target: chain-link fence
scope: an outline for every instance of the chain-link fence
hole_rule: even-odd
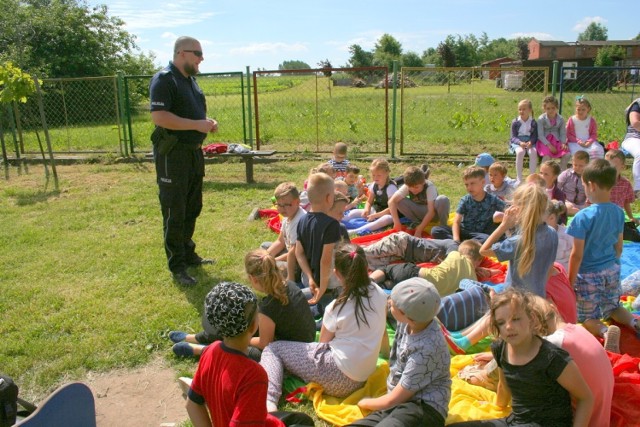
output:
[[[560,74],[560,113],[566,120],[575,113],[575,107],[576,97],[584,96],[590,102],[592,109],[590,114],[596,120],[598,127],[598,140],[605,145],[613,140],[622,141],[626,132],[626,125],[624,111],[631,101],[640,96],[640,64],[636,67],[562,67]]]
[[[121,139],[116,81],[115,77],[98,77],[96,78],[44,79],[41,84],[44,112],[54,152],[118,152]],[[43,127],[38,102],[38,96],[34,95],[25,103],[17,104],[18,108],[13,110],[16,135],[21,153],[35,153],[40,151],[38,139],[44,142]]]
[[[389,81],[386,67],[368,67],[364,68],[331,68],[304,70],[254,71],[253,76],[254,88],[256,138],[260,149],[273,149],[283,152],[331,152],[336,141],[348,143],[350,153],[384,153],[388,151],[389,96],[388,85],[384,83]]]
[[[399,110],[400,124],[399,141],[401,154],[476,154],[480,152],[502,153],[507,151],[507,142],[510,136],[510,122],[518,115],[517,104],[521,99],[530,99],[535,107],[540,105],[549,87],[549,71],[546,67],[506,68],[486,68],[482,67],[462,68],[432,68],[402,67],[399,83],[401,93]]]
[[[198,74],[197,81],[207,100],[207,115],[219,122],[219,131],[208,135],[205,144],[216,142],[250,144],[248,130],[248,94],[243,72],[233,72],[229,73],[216,73]],[[132,152],[143,152],[151,150],[150,136],[154,126],[149,113],[149,84],[152,76],[128,76],[124,77],[125,107],[127,113],[125,136]]]

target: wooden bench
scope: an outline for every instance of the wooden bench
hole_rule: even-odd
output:
[[[246,153],[225,153],[217,154],[211,157],[206,157],[206,159],[217,158],[229,158],[234,157],[239,158],[245,163],[246,179],[246,183],[255,183],[253,170],[254,162],[254,158],[265,158],[273,155],[277,152],[274,150],[265,150],[263,151],[253,151]]]

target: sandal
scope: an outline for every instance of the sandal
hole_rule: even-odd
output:
[[[458,377],[463,380],[470,384],[482,387],[492,391],[496,391],[497,387],[497,377],[495,380],[493,377],[484,367],[480,367],[475,364],[464,367],[461,371],[458,372]],[[498,373],[495,370],[491,372]]]

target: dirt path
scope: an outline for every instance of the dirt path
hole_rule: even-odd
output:
[[[97,422],[98,427],[146,426],[155,427],[161,426],[166,427],[177,426],[188,418],[184,405],[184,400],[176,380],[176,373],[162,359],[158,358],[146,366],[132,370],[122,370],[99,374],[92,374],[87,378],[86,382],[93,392],[96,404]]]

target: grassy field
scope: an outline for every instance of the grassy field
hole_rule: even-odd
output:
[[[392,119],[392,92],[389,92],[388,109],[385,108],[385,91],[373,88],[329,87],[327,78],[320,76],[271,76],[258,78],[260,132],[261,148],[286,152],[309,153],[330,151],[334,142],[340,140],[349,144],[353,152],[378,153],[387,151],[385,135],[391,137]],[[398,91],[396,130],[396,154],[463,154],[486,151],[497,154],[506,152],[510,123],[517,113],[517,102],[525,97],[532,100],[536,117],[541,111],[542,92],[509,91],[496,87],[494,80],[468,79],[445,84],[428,80],[419,81],[419,86]],[[248,108],[256,115],[252,97],[250,106],[245,98],[241,97],[240,76],[200,76],[199,81],[208,98],[209,114],[220,122],[219,132],[209,137],[208,142],[243,142],[248,136]],[[114,123],[91,126],[80,125],[51,129],[54,151],[118,151],[124,132]],[[593,104],[593,115],[598,121],[600,139],[607,142],[622,138],[625,129],[623,111],[634,95],[634,87],[586,94]],[[150,150],[149,136],[153,128],[148,112],[148,101],[143,99],[133,109],[131,130],[136,153]],[[566,119],[572,114],[574,98],[578,93],[563,94],[563,114]],[[38,151],[36,135],[31,131],[24,131],[26,151]],[[145,87],[148,79],[135,80],[135,86]]]
[[[193,271],[200,283],[195,288],[182,288],[173,283],[166,268],[161,239],[161,223],[153,165],[148,163],[60,166],[61,188],[57,194],[47,187],[42,166],[29,166],[28,172],[10,168],[9,178],[0,184],[0,213],[4,224],[0,237],[0,281],[4,290],[0,294],[0,333],[3,337],[0,364],[2,371],[16,378],[26,397],[37,401],[62,382],[86,377],[88,371],[102,371],[145,364],[159,353],[170,359],[181,374],[192,374],[195,362],[174,360],[166,332],[173,329],[198,330],[204,295],[220,280],[246,281],[242,265],[243,254],[261,243],[276,237],[261,221],[247,222],[246,217],[254,206],[269,207],[273,190],[278,183],[289,179],[301,184],[308,170],[319,163],[316,159],[256,165],[256,177],[261,184],[244,184],[244,165],[240,163],[208,165],[204,194],[204,209],[196,230],[199,253],[216,258],[217,264]],[[434,175],[443,193],[459,198],[462,188],[458,181],[459,170],[453,165],[434,166]],[[405,164],[393,164],[393,174],[401,174]]]

